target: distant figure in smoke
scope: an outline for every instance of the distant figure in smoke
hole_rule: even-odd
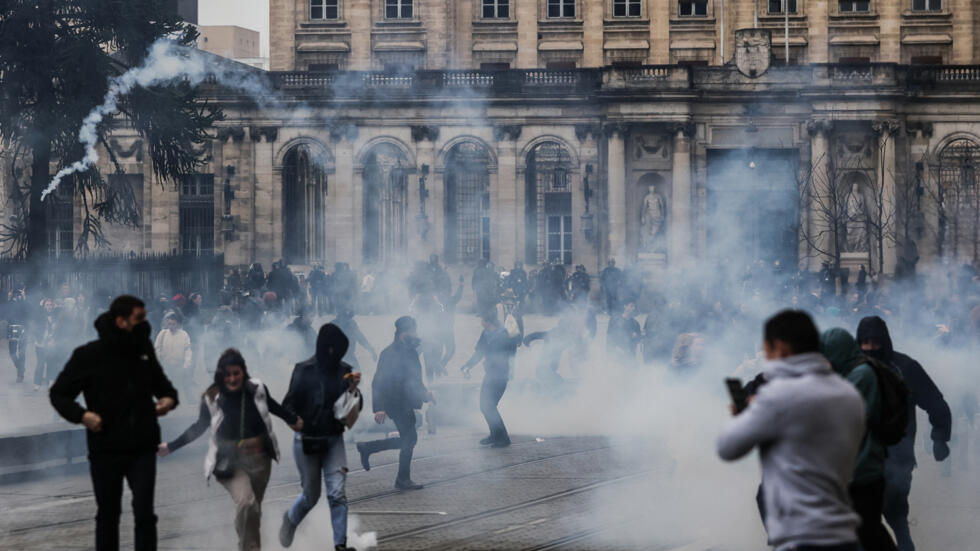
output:
[[[633,301],[625,303],[620,314],[610,318],[607,332],[606,343],[607,351],[611,354],[627,361],[631,367],[636,358],[636,347],[642,338],[642,331],[639,324],[634,317],[636,306]]]
[[[672,353],[670,365],[676,374],[688,374],[695,370],[700,366],[704,349],[704,337],[698,333],[682,333],[677,339]]]
[[[456,352],[455,333],[455,317],[456,308],[461,299],[464,286],[464,277],[460,274],[456,292],[452,293],[451,286],[438,294],[436,298],[440,304],[443,314],[436,319],[435,335],[436,347],[441,355],[440,364],[444,370]]]
[[[34,378],[34,391],[36,392],[54,378],[57,343],[57,335],[60,330],[60,320],[54,299],[46,298],[42,303],[43,310],[34,330],[36,363]]]
[[[568,286],[568,295],[571,301],[587,301],[591,288],[591,278],[587,272],[585,266],[580,264],[576,266],[573,274],[569,277]]]
[[[506,285],[513,290],[517,297],[519,305],[523,306],[523,304],[529,290],[529,282],[528,275],[523,266],[523,262],[516,260],[513,269],[510,271]]]
[[[856,340],[843,328],[833,328],[821,334],[821,351],[838,374],[846,379],[856,387],[864,399],[865,407],[865,423],[868,428],[861,443],[854,474],[849,490],[854,508],[862,520],[857,534],[865,551],[891,551],[897,548],[881,522],[885,489],[885,461],[887,450],[875,428],[882,422],[884,412],[881,384],[873,366],[862,352]]]
[[[915,410],[917,406],[927,412],[932,428],[933,454],[936,461],[944,461],[950,454],[948,443],[951,436],[952,421],[950,408],[939,389],[919,363],[908,356],[894,350],[888,328],[884,320],[876,316],[863,318],[857,328],[857,338],[863,352],[899,370],[910,392],[910,408],[909,423],[905,438],[899,444],[889,447],[885,467],[884,516],[895,534],[899,551],[914,551],[915,547],[911,539],[908,522],[909,507],[908,498],[911,489],[912,473],[916,465],[915,454],[916,421]]]
[[[819,334],[810,317],[802,311],[787,310],[776,315],[765,322],[763,344],[766,361],[764,369],[766,382],[741,413],[732,408],[733,417],[716,440],[719,457],[728,461],[739,459],[758,447],[762,468],[761,501],[769,544],[776,550],[817,551],[858,551],[856,532],[860,519],[850,505],[847,490],[865,428],[863,400],[855,388],[836,375],[820,352]]]
[[[472,278],[472,287],[476,295],[477,301],[477,314],[481,316],[487,312],[492,312],[499,298],[497,276],[490,262],[485,259],[481,259],[477,264],[474,270]]]
[[[182,317],[177,312],[171,312],[164,316],[165,328],[159,332],[154,345],[157,356],[165,371],[175,382],[182,392],[189,393],[193,392],[194,379],[193,354],[189,335],[182,328]]]
[[[515,330],[513,335],[500,323],[494,311],[482,316],[483,331],[477,343],[475,352],[460,369],[467,377],[471,369],[482,360],[484,364],[485,375],[482,383],[480,399],[480,408],[489,426],[490,435],[479,443],[496,448],[508,447],[511,442],[505,426],[497,407],[505,391],[511,375],[511,362],[522,339],[520,333]]]
[[[315,347],[316,334],[310,322],[307,318],[306,313],[304,308],[298,308],[294,320],[285,329],[291,332],[299,337],[306,350]]]
[[[320,264],[315,264],[308,278],[308,282],[311,296],[313,303],[315,315],[322,316],[327,313],[328,305],[328,279],[326,274]]]
[[[237,350],[228,349],[219,358],[212,383],[201,397],[198,420],[173,441],[160,443],[157,454],[162,458],[195,440],[210,428],[211,433],[204,465],[204,476],[209,480],[213,475],[230,494],[236,506],[235,527],[238,537],[240,551],[258,551],[261,547],[260,525],[262,500],[270,477],[272,460],[279,460],[279,447],[272,425],[271,414],[283,419],[295,432],[302,428],[302,420],[281,406],[270,394],[265,384],[249,376],[244,358]]]
[[[330,293],[331,299],[330,299],[332,311],[341,312],[344,308],[353,307],[357,288],[356,276],[347,263],[339,262],[335,264],[335,269],[331,277]]]
[[[356,356],[356,348],[358,344],[365,348],[372,357],[373,361],[378,361],[378,355],[376,351],[359,327],[355,319],[355,314],[353,308],[347,307],[338,313],[337,317],[331,322],[342,330],[351,342],[349,349],[343,358],[343,361],[350,365],[355,371],[360,369]]]
[[[419,337],[421,341],[421,350],[425,365],[426,378],[431,382],[433,378],[447,375],[445,368],[442,362],[442,347],[438,337],[440,324],[444,323],[442,319],[445,315],[443,307],[432,293],[431,289],[428,289],[414,298],[410,306],[410,311],[417,317],[419,328]]]
[[[61,416],[73,423],[80,423],[86,426],[91,476],[98,511],[96,518],[96,551],[117,551],[119,547],[119,524],[124,477],[131,489],[135,529],[134,546],[137,551],[154,551],[157,546],[156,518],[153,501],[156,469],[156,452],[160,439],[160,429],[156,417],[165,415],[177,405],[177,392],[165,374],[154,353],[144,302],[134,297],[121,295],[111,303],[109,311],[99,316],[95,323],[99,338],[75,350],[50,391],[51,403]],[[80,393],[84,395],[86,409],[75,401]]]
[[[345,487],[348,468],[343,435],[346,425],[335,417],[333,405],[343,394],[356,388],[360,381],[360,373],[353,373],[351,367],[342,360],[349,347],[349,340],[338,327],[327,323],[319,329],[314,357],[295,366],[283,405],[288,410],[303,419],[302,431],[294,441],[294,454],[303,491],[284,515],[279,534],[280,543],[284,548],[291,545],[298,525],[316,504],[321,494],[321,484],[325,484],[331,516],[335,551],[354,551],[346,546],[348,509]]]
[[[26,332],[28,316],[25,285],[19,284],[9,291],[5,315],[7,327],[8,351],[16,371],[16,383],[22,383],[24,379],[26,356]]]
[[[254,293],[263,289],[265,285],[266,279],[262,264],[256,262],[251,265],[246,276],[245,287]]]
[[[417,327],[415,320],[407,315],[395,321],[395,334],[393,343],[382,351],[375,376],[372,383],[374,417],[376,423],[381,424],[389,417],[398,429],[398,437],[359,443],[357,447],[363,468],[370,471],[370,456],[381,451],[399,449],[399,464],[394,487],[404,490],[418,490],[424,487],[411,480],[411,462],[417,439],[415,410],[421,409],[424,402],[434,402],[433,394],[424,386],[418,348],[420,341],[416,333]]]
[[[607,312],[610,316],[620,311],[619,300],[621,289],[623,282],[623,273],[616,265],[615,259],[610,258],[600,275],[600,284],[602,293],[605,299]]]

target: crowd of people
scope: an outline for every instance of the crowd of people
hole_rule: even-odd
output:
[[[935,272],[928,280],[883,282],[862,268],[855,274],[827,265],[817,274],[786,270],[777,263],[754,262],[734,276],[721,265],[681,278],[650,280],[636,263],[621,271],[612,259],[595,279],[581,266],[546,265],[527,274],[519,262],[508,271],[481,260],[470,275],[471,312],[480,318],[483,329],[472,355],[459,367],[465,377],[482,361],[484,372],[478,405],[490,432],[479,444],[494,448],[509,447],[511,438],[497,406],[514,376],[515,361],[542,340],[534,373],[541,389],[557,388],[595,353],[600,316],[608,320],[601,359],[639,370],[662,364],[679,380],[704,369],[708,350],[721,350],[742,360],[732,373],[749,379],[746,405],[719,439],[719,455],[733,460],[757,446],[762,449],[763,479],[758,502],[771,543],[778,549],[863,549],[867,551],[896,548],[880,521],[883,513],[902,551],[913,550],[907,519],[914,455],[915,406],[929,413],[936,460],[948,457],[953,418],[972,420],[977,408],[972,388],[957,388],[952,408],[921,364],[894,350],[892,334],[963,348],[980,344],[980,277],[969,266]],[[167,456],[210,430],[205,475],[220,480],[236,503],[236,525],[242,549],[257,549],[261,502],[273,460],[280,456],[270,416],[279,417],[297,433],[293,446],[303,492],[282,519],[279,541],[288,548],[296,529],[326,487],[337,549],[346,549],[346,458],[342,436],[360,409],[357,345],[372,357],[371,400],[375,423],[393,422],[398,435],[357,444],[361,465],[369,471],[372,454],[399,449],[398,490],[422,489],[410,476],[416,440],[416,411],[437,399],[427,384],[447,375],[456,349],[455,325],[467,285],[464,275],[454,280],[435,254],[399,279],[368,270],[361,278],[347,264],[337,263],[329,274],[316,265],[307,276],[294,273],[280,260],[268,274],[256,263],[243,275],[231,269],[217,298],[187,288],[146,303],[132,297],[118,297],[92,327],[88,300],[69,285],[39,297],[17,284],[2,307],[18,383],[24,379],[27,345],[35,346],[35,390],[57,378],[50,392],[52,404],[67,419],[87,426],[98,508],[97,549],[117,549],[120,481],[126,477],[133,488],[139,547],[156,539],[152,506],[153,453]],[[297,339],[289,348],[296,367],[281,405],[247,366],[284,353],[259,347],[262,333],[283,330]],[[197,421],[177,439],[161,444],[155,418],[176,406],[178,397],[200,396]],[[392,343],[378,353],[359,326],[356,316],[398,312]],[[525,317],[533,314],[556,320],[549,331],[524,332]],[[329,404],[357,395],[357,406],[338,417]],[[764,325],[762,346],[744,338],[745,327]],[[896,414],[896,389],[906,388],[904,417]],[[111,384],[90,375],[97,369],[114,370]],[[809,465],[816,481],[794,471],[797,464]],[[133,403],[156,397],[156,411]],[[899,385],[885,384],[888,370],[898,374]],[[124,427],[114,422],[122,416],[140,419]],[[202,396],[199,380],[205,372],[210,383]],[[781,307],[793,308],[765,321],[767,314]],[[837,328],[817,334],[816,324]],[[85,393],[85,409],[74,400]]]

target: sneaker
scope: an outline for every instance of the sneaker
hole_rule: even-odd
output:
[[[357,443],[356,448],[359,453],[362,466],[365,471],[370,471],[371,467],[369,461],[370,453],[365,451],[363,443]]]
[[[396,489],[403,490],[420,490],[425,487],[410,480],[407,481],[396,481],[395,485]]]
[[[284,514],[282,524],[279,533],[279,541],[282,547],[287,548],[290,546],[294,538],[296,527],[290,520],[288,516],[288,509]]]
[[[346,546],[348,545],[340,544],[342,545],[336,545],[335,547],[335,551],[358,551],[354,548]]]
[[[505,448],[510,446],[512,442],[508,439],[506,440],[495,441],[489,446],[492,448]]]
[[[489,436],[479,441],[479,444],[483,446],[487,446],[491,445],[495,442],[494,441],[492,437]]]
[[[40,385],[36,384],[33,387],[33,391],[36,392],[40,391]]]

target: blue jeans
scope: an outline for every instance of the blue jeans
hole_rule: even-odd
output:
[[[327,498],[330,510],[335,545],[346,545],[348,508],[345,487],[347,472],[346,452],[342,434],[328,437],[327,451],[321,453],[308,455],[303,452],[301,436],[297,434],[294,440],[294,456],[301,479],[302,493],[295,501],[287,513],[290,522],[297,526],[313,508],[319,499],[321,492],[321,477],[326,486]]]

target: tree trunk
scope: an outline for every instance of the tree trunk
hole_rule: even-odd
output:
[[[32,151],[32,168],[29,207],[27,218],[27,260],[34,261],[45,258],[49,251],[48,234],[46,223],[45,205],[41,200],[41,194],[48,184],[50,176],[49,169],[51,154],[50,142],[44,141],[36,144]],[[53,200],[52,196],[46,200]]]

